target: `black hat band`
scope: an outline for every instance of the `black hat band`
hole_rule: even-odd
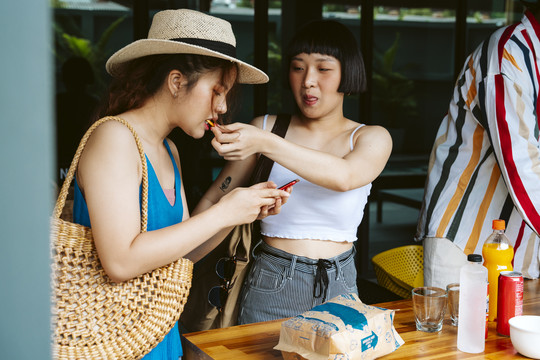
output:
[[[200,46],[208,49],[214,51],[221,53],[230,57],[236,58],[236,49],[233,45],[226,43],[218,41],[204,39],[194,38],[175,38],[169,40],[186,43],[192,45]]]

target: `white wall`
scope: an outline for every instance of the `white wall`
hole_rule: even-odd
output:
[[[49,244],[49,220],[53,199],[51,183],[53,163],[52,55],[51,26],[49,1],[39,0],[3,1],[0,5],[0,213],[0,359],[49,359],[50,355]]]

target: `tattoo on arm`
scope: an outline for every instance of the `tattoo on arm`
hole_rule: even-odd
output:
[[[229,175],[223,182],[220,187],[220,190],[224,192],[226,191],[229,186],[231,181],[231,177]]]

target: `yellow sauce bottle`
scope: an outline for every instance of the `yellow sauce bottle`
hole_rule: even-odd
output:
[[[514,254],[514,250],[504,232],[505,228],[505,221],[497,219],[498,220],[493,220],[493,232],[484,243],[482,250],[484,261],[483,265],[488,269],[489,295],[489,310],[488,321],[495,321],[497,317],[498,278],[501,271],[513,271],[512,261]]]

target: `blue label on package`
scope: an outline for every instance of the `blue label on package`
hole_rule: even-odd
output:
[[[362,339],[362,352],[363,352],[371,348],[375,348],[378,342],[378,337],[372,330],[372,334],[369,336]]]
[[[341,304],[329,302],[320,305],[313,308],[312,311],[326,312],[340,318],[344,323],[344,324],[352,326],[354,329],[363,330],[368,326],[366,316],[355,309]]]

